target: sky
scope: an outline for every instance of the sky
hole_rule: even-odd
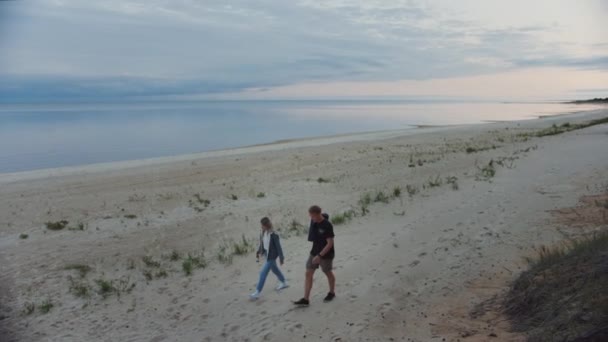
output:
[[[104,0],[17,0],[0,2],[0,102],[74,101],[83,100],[112,101],[152,99],[241,99],[408,98],[412,97],[529,100],[569,99],[608,96],[608,0],[426,0],[289,0],[204,0]]]

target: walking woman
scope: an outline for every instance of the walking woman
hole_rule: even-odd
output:
[[[284,277],[277,264],[277,257],[279,260],[282,267],[284,261],[284,257],[279,236],[273,229],[272,223],[268,217],[261,218],[262,234],[261,232],[259,247],[256,256],[258,258],[263,257],[265,262],[260,272],[259,279],[256,289],[256,291],[249,295],[251,300],[256,300],[259,298],[269,272],[272,271],[277,276],[279,283],[275,289],[278,291],[287,288],[288,286]]]

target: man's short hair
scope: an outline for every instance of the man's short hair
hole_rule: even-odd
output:
[[[262,218],[260,222],[261,222],[262,225],[266,226],[270,226],[271,222],[269,218],[267,217],[263,217],[265,218]]]
[[[314,205],[310,207],[308,211],[312,214],[321,214],[322,210],[319,206],[315,205]]]

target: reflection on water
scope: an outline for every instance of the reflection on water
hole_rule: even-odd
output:
[[[0,105],[0,173],[103,162],[137,159],[190,153],[270,142],[278,140],[412,127],[412,125],[434,125],[479,123],[484,121],[525,119],[546,115],[597,108],[591,105],[473,103],[373,101],[234,101],[222,102],[143,103],[139,104]]]

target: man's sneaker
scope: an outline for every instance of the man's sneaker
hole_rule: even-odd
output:
[[[260,295],[260,292],[256,290],[256,291],[249,295],[249,296],[251,300],[255,300],[259,299]]]
[[[301,306],[308,306],[309,304],[309,300],[308,300],[304,298],[301,299],[293,303],[296,305]]]
[[[281,282],[276,286],[275,290],[279,291],[289,287],[289,285],[285,282]]]
[[[324,302],[328,302],[332,301],[335,297],[335,293],[329,292],[325,298],[324,297]]]

